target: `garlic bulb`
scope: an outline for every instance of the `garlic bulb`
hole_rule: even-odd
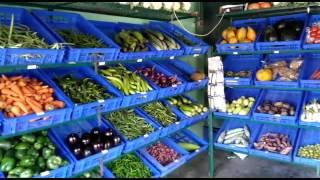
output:
[[[158,10],[162,8],[162,2],[151,2],[151,9],[153,9]]]
[[[172,10],[173,4],[175,2],[163,2],[163,8],[166,10]]]
[[[181,2],[181,4],[182,8],[180,8],[184,11],[189,11],[191,8],[191,2]]]
[[[143,2],[141,3],[142,7],[146,8],[150,8],[151,4],[150,2]]]
[[[180,2],[174,2],[173,5],[172,9],[176,11],[180,10]]]

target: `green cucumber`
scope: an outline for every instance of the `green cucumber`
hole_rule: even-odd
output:
[[[178,143],[179,146],[188,151],[194,151],[200,148],[201,147],[195,144],[189,143],[179,142],[181,143]]]

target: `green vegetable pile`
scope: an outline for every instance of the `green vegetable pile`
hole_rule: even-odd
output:
[[[194,103],[188,99],[182,96],[175,96],[177,97],[172,97],[168,99],[168,102],[172,105],[176,106],[182,112],[187,116],[189,117],[193,117],[194,116],[208,111],[208,108],[203,106],[202,104]]]
[[[69,162],[65,161],[60,156],[56,155],[56,149],[54,145],[47,136],[47,131],[42,131],[37,133],[24,135],[23,136],[10,139],[10,141],[0,141],[0,156],[1,164],[0,168],[7,178],[29,178],[33,176],[39,175],[41,172],[53,170],[65,165]]]
[[[88,172],[86,172],[79,176],[78,178],[101,178],[100,170],[101,169],[97,168],[95,169],[94,169]]]
[[[126,69],[123,65],[119,64],[118,66],[114,67],[110,67],[107,69],[100,69],[99,74],[105,78],[107,80],[113,85],[126,95],[130,95],[145,92],[152,90],[152,89],[147,82],[134,72],[132,72]]]
[[[76,48],[105,48],[107,47],[102,41],[97,39],[95,36],[78,32],[72,30],[66,29],[62,29],[57,31],[59,35],[63,37],[64,40],[68,43],[69,43]]]
[[[160,102],[151,102],[153,103],[149,103],[142,106],[141,107],[145,112],[153,118],[158,121],[163,125],[161,126],[167,126],[177,121],[177,117],[176,116],[170,109],[170,108],[164,105]]]
[[[10,26],[5,26],[7,25],[0,24],[0,48],[39,48],[50,49],[58,48],[57,46],[53,45],[48,45],[44,40],[44,39],[39,37],[36,32],[31,31],[29,27],[25,25],[19,24],[14,25],[14,16],[12,16]]]
[[[148,41],[139,31],[135,31],[123,30],[122,31],[115,35],[114,39],[119,46],[121,46],[121,51],[124,52],[144,52],[149,50],[146,44]]]
[[[300,147],[298,152],[298,156],[312,159],[319,159],[320,161],[320,144],[317,144],[313,145],[309,145],[302,147]]]
[[[105,93],[106,89],[100,85],[93,82],[90,78],[78,79],[75,78],[70,75],[66,75],[58,78],[55,78],[55,81],[58,85],[68,97],[70,97],[73,102],[76,103],[87,103],[103,99],[107,99],[112,97],[112,95],[106,92]]]
[[[111,171],[116,178],[151,178],[152,175],[150,171],[136,155],[132,154],[127,154],[120,157],[120,158],[110,162],[107,166]]]
[[[144,118],[140,117],[135,113],[133,109],[129,109],[127,110],[123,110],[112,112],[106,115],[105,116],[106,119],[110,121],[121,134],[125,136],[126,139],[130,141],[146,134],[148,134],[154,131],[153,127],[149,124],[144,121]]]

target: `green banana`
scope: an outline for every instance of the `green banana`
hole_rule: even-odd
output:
[[[137,40],[141,43],[144,43],[145,41],[145,40],[142,34],[138,31],[134,31],[130,33],[133,35],[136,39],[139,39]]]
[[[164,35],[161,33],[160,32],[148,29],[145,29],[145,32],[149,33],[153,35],[157,38],[162,41],[163,39],[164,41]]]

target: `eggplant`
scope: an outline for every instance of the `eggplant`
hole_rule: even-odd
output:
[[[104,133],[104,137],[106,141],[107,140],[112,138],[114,134],[113,130],[109,128],[107,128]]]
[[[72,133],[68,135],[66,139],[66,141],[69,146],[69,147],[73,147],[77,145],[78,144],[80,139],[78,135],[74,133]]]
[[[77,146],[73,148],[72,147],[72,152],[75,156],[77,159],[81,159],[83,154],[83,151],[79,145]]]
[[[263,36],[264,34],[263,38],[264,36],[264,42],[273,42],[278,41],[278,35],[276,31],[272,26],[268,26],[265,30]]]
[[[87,157],[92,155],[94,152],[92,148],[93,147],[88,146],[83,149],[83,154],[82,152],[83,157]]]
[[[91,137],[91,139],[95,139],[100,137],[101,136],[101,132],[99,128],[97,127],[93,128],[92,128],[90,133]]]
[[[112,146],[112,144],[111,140],[106,140],[104,143],[103,150],[107,150],[111,148]]]
[[[101,142],[95,141],[97,142],[93,142],[92,145],[94,152],[97,153],[102,151],[104,146],[104,143],[100,141]]]
[[[81,142],[83,146],[88,146],[91,142],[91,137],[89,133],[85,133],[83,134],[82,134],[81,138]]]
[[[288,21],[284,20],[281,20],[277,22],[277,24],[276,22],[274,26],[277,31],[279,31],[287,27],[288,25]]]
[[[121,141],[120,137],[118,136],[113,136],[112,141],[112,146],[114,147],[118,145]]]
[[[290,41],[297,40],[298,38],[297,32],[293,29],[283,29],[280,33],[280,40],[283,41]]]

